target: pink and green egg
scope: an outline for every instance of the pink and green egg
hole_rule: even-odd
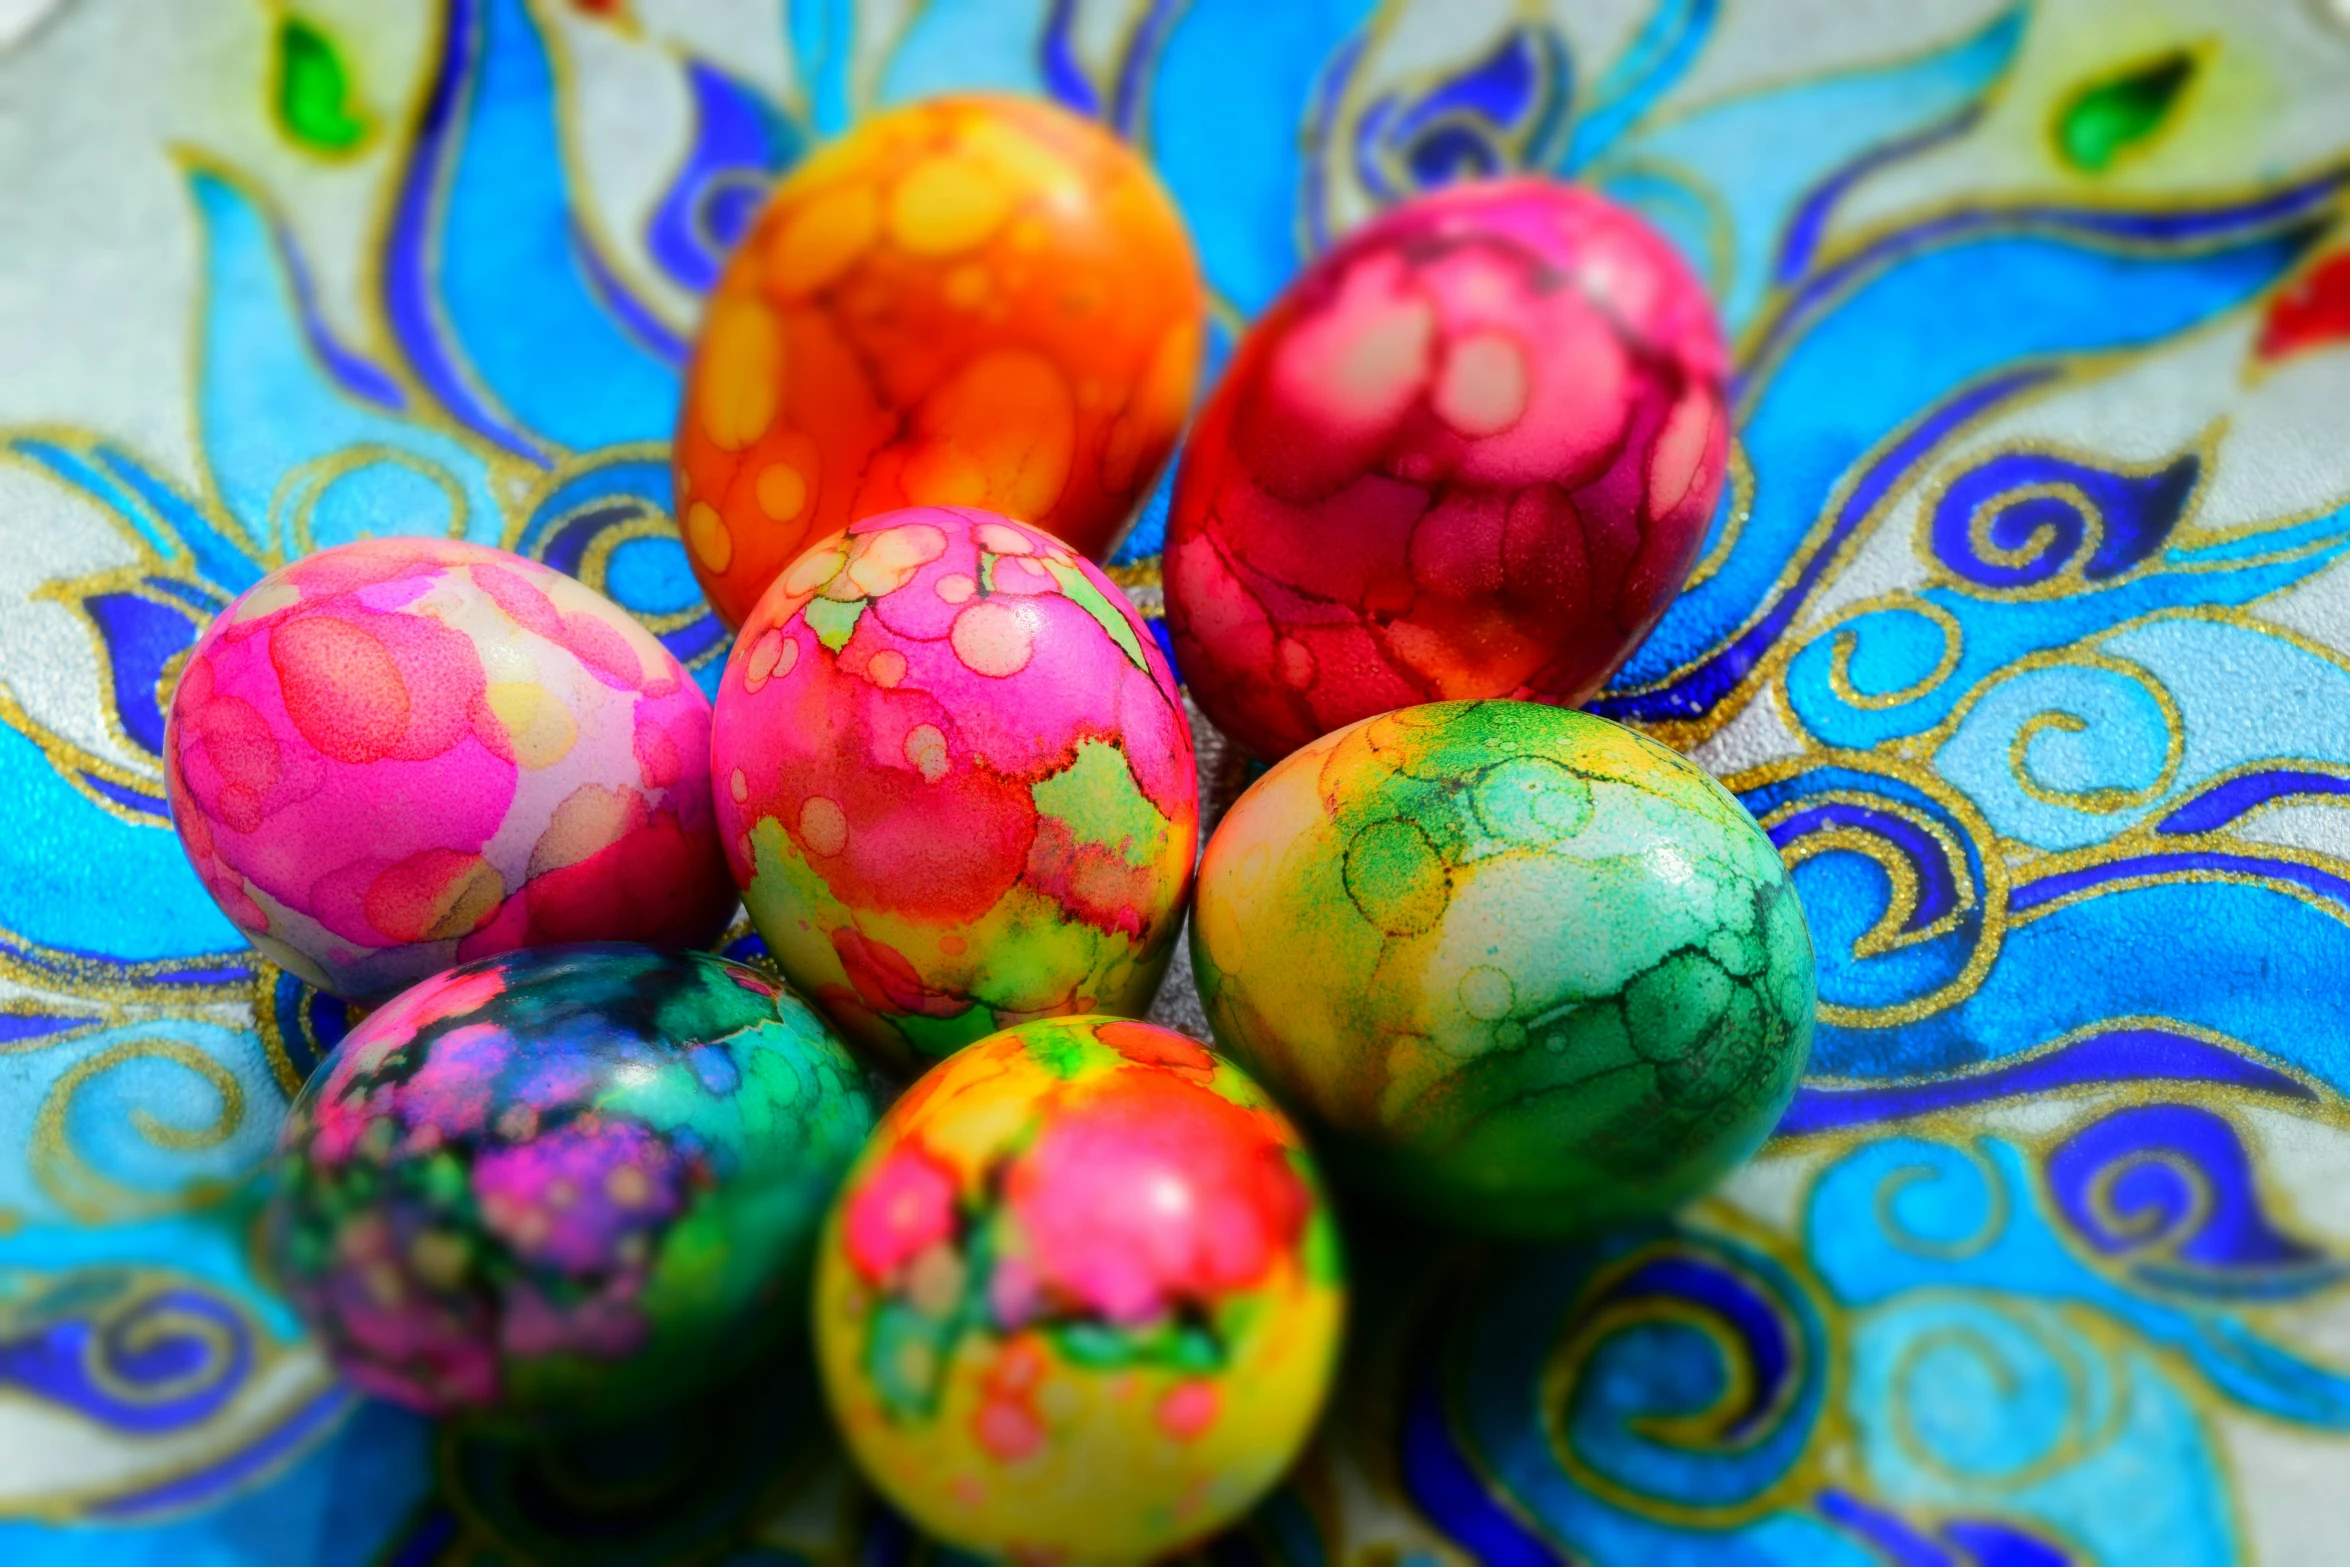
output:
[[[968,1047],[926,1073],[886,1115],[843,1186],[819,1244],[814,1307],[818,1370],[850,1449],[869,1478],[935,1538],[1021,1561],[1153,1561],[1234,1521],[1278,1481],[1308,1437],[1335,1373],[1345,1289],[1335,1225],[1308,1153],[1288,1120],[1243,1072],[1183,1035],[1131,1019],[1063,1018],[1033,1022]]]
[[[803,1320],[813,1245],[827,1202],[874,1121],[865,1076],[820,1017],[787,990],[751,969],[708,954],[584,943],[505,955],[456,968],[407,990],[360,1023],[297,1096],[286,1124],[266,1235],[277,1281],[337,1368],[359,1389],[434,1415],[461,1416],[522,1434],[547,1434],[627,1420],[683,1401],[760,1362]]]
[[[858,1041],[901,1066],[929,1059],[1025,1019],[1064,1014],[1138,1015],[1150,1004],[1180,923],[1198,836],[1192,736],[1169,667],[1150,631],[1108,577],[1051,535],[979,509],[920,506],[870,517],[815,545],[770,586],[743,627],[718,689],[712,764],[721,834],[750,917],[786,974]]]
[[[204,885],[233,923],[268,957],[321,990],[373,1002],[457,962],[554,941],[629,940],[682,948],[715,939],[734,907],[710,805],[709,702],[675,657],[625,611],[573,578],[504,551],[447,539],[395,538],[334,546],[272,572],[230,605],[197,640],[174,688],[165,741],[166,784],[175,828]]]

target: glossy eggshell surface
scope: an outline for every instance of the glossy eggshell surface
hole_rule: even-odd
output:
[[[740,634],[719,687],[713,749],[721,830],[749,914],[786,974],[856,1039],[902,1066],[935,1057],[1028,1017],[1068,1013],[1138,1014],[1148,1007],[1177,933],[1197,845],[1197,790],[1190,730],[1169,669],[1150,632],[1102,572],[1047,535],[982,511],[917,507],[864,520],[807,554],[772,587]]]
[[[1429,704],[1357,723],[1292,754],[1255,783],[1222,819],[1203,859],[1191,943],[1200,996],[1220,1046],[1326,1135],[1318,1144],[1340,1174],[1446,1224],[1538,1237],[1659,1214],[1709,1186],[1761,1143],[1790,1101],[1813,1035],[1814,966],[1806,922],[1778,851],[1736,799],[1694,764],[1634,732],[1579,712],[1523,702]]]
[[[709,1389],[802,1321],[813,1244],[828,1200],[874,1120],[864,1075],[810,1007],[755,971],[710,955],[594,943],[509,955],[458,968],[412,988],[360,1023],[299,1094],[286,1125],[268,1235],[277,1279],[341,1371],[363,1390],[432,1414],[478,1414],[527,1430],[623,1419]]]
[[[1522,179],[1460,186],[1409,203],[1366,225],[1307,271],[1251,329],[1184,447],[1164,554],[1166,605],[1178,663],[1200,707],[1241,745],[1267,759],[1373,713],[1437,699],[1511,697],[1576,705],[1594,695],[1661,615],[1689,573],[1724,480],[1728,434],[1721,335],[1703,291],[1665,241],[1634,216],[1593,193],[1550,180]]]
[[[1330,1383],[1341,1333],[1343,1298],[1337,1238],[1310,1160],[1288,1121],[1239,1070],[1171,1030],[1123,1020],[1060,1019],[1029,1024],[974,1045],[930,1071],[886,1116],[840,1193],[818,1251],[815,1321],[819,1366],[831,1405],[861,1468],[930,1534],[970,1548],[1039,1560],[1146,1560],[1233,1521],[1279,1478],[1305,1441]]]
[[[1101,127],[1042,102],[980,96],[935,99],[868,120],[823,148],[783,181],[724,273],[699,332],[675,444],[676,508],[696,572],[722,619],[739,625],[768,583],[809,544],[866,515],[924,503],[984,506],[1032,522],[1096,559],[1108,552],[1164,463],[1190,408],[1202,347],[1204,295],[1183,221],[1145,162]]]
[[[171,816],[192,862],[221,909],[265,954],[319,989],[374,1001],[462,960],[544,943],[611,939],[685,947],[715,938],[734,904],[710,808],[710,703],[676,659],[623,610],[576,580],[503,551],[451,540],[393,538],[339,545],[278,569],[234,601],[194,644],[173,694],[164,747]]]

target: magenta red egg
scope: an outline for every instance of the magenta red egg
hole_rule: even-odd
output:
[[[1007,1025],[1055,1014],[1139,1014],[1156,991],[1189,888],[1198,828],[1192,740],[1170,670],[1150,632],[1109,578],[1053,536],[979,509],[919,506],[870,517],[813,547],[770,586],[743,627],[720,686],[712,745],[720,824],[748,912],[786,974],[857,1040],[902,1064],[944,1054]]]
[[[1723,484],[1728,438],[1722,337],[1701,287],[1660,236],[1601,196],[1551,180],[1521,179],[1459,186],[1400,207],[1357,232],[1305,273],[1251,331],[1197,423],[1180,466],[1165,555],[1166,613],[1185,681],[1205,712],[1243,745],[1268,759],[1373,713],[1438,699],[1508,697],[1576,705],[1595,693],[1656,621],[1686,579]]]
[[[230,605],[194,645],[173,696],[166,740],[166,781],[175,825],[194,866],[225,913],[263,952],[316,987],[359,1000],[378,999],[457,962],[548,942],[616,939],[688,947],[716,937],[734,907],[709,803],[709,703],[676,659],[619,607],[572,578],[503,551],[449,540],[399,538],[349,543],[279,568]]]

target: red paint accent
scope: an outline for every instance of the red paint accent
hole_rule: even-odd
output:
[[[2301,352],[2350,339],[2350,248],[2331,254],[2276,298],[2270,309],[2255,353],[2260,360],[2271,363]]]

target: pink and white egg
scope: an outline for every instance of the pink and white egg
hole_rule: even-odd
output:
[[[378,1000],[457,962],[530,946],[581,940],[630,940],[668,947],[701,946],[721,932],[737,901],[713,822],[709,770],[710,704],[677,659],[623,610],[575,579],[501,550],[449,540],[401,538],[340,545],[273,571],[229,606],[192,648],[172,700],[165,744],[166,784],[175,825],[199,876],[230,920],[267,956],[318,988],[358,1001]]]

